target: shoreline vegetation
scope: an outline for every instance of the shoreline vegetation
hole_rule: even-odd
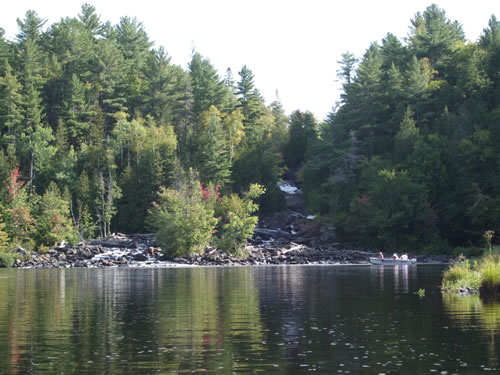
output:
[[[500,297],[500,254],[488,254],[476,259],[463,259],[453,265],[447,270],[443,274],[442,290],[446,292],[465,294],[473,294],[478,293],[482,296],[495,296]]]
[[[497,228],[500,209],[500,180],[495,172],[500,163],[500,22],[493,14],[476,40],[467,42],[461,23],[448,19],[444,10],[433,4],[411,18],[408,37],[401,40],[390,32],[379,41],[371,43],[361,57],[348,52],[341,54],[337,75],[342,85],[342,96],[325,120],[318,121],[310,111],[286,113],[278,97],[269,104],[256,86],[253,71],[244,64],[236,75],[228,68],[222,76],[207,57],[194,50],[188,66],[174,65],[165,48],[156,46],[138,19],[124,16],[115,24],[101,19],[95,7],[84,3],[78,16],[62,18],[51,25],[32,9],[16,21],[20,32],[10,41],[0,26],[0,262],[10,266],[18,256],[44,257],[52,253],[63,258],[55,244],[67,243],[65,257],[91,238],[109,239],[111,233],[153,233],[168,259],[195,253],[203,257],[208,247],[237,260],[248,253],[245,247],[252,239],[259,218],[291,210],[273,230],[280,230],[290,222],[289,235],[297,231],[294,215],[314,217],[313,224],[325,229],[326,245],[296,242],[290,235],[279,256],[292,254],[293,243],[318,251],[335,247],[333,243],[349,244],[349,249],[378,249],[387,253],[440,254],[445,258],[462,251],[466,255],[482,242],[484,228]],[[285,193],[279,186],[285,180],[297,181],[299,194]]]
[[[449,292],[463,294],[473,294],[478,293],[482,296],[487,297],[500,297],[500,254],[492,246],[492,242],[495,232],[490,229],[483,234],[486,243],[485,252],[481,257],[474,259],[466,259],[462,256],[458,261],[450,266],[443,274],[442,289],[445,292]]]

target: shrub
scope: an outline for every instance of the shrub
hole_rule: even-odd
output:
[[[446,291],[455,291],[468,288],[470,289],[477,290],[480,285],[480,277],[479,273],[476,269],[476,263],[468,260],[463,260],[453,265],[447,270],[444,272],[442,284],[442,289]]]
[[[494,290],[500,286],[500,258],[497,256],[489,256],[484,258],[481,264],[480,274],[481,284],[481,288],[489,290]]]
[[[218,220],[214,219],[214,211],[213,206],[209,201],[204,201],[199,181],[192,180],[177,189],[161,188],[158,197],[158,202],[153,203],[153,208],[150,209],[148,213],[147,225],[154,231],[158,245],[162,247],[164,254],[168,256],[186,256],[193,252],[200,253],[209,243]]]
[[[5,267],[9,268],[13,266],[15,259],[14,254],[8,253],[0,253],[0,267]]]
[[[48,188],[40,199],[37,206],[37,220],[35,226],[36,231],[35,236],[36,242],[39,248],[48,247],[52,246],[64,240],[70,243],[76,243],[78,240],[78,234],[72,223],[70,213],[69,204],[69,199],[65,199],[55,184],[51,183]]]
[[[252,216],[258,209],[258,205],[253,201],[266,192],[264,187],[253,183],[241,199],[237,194],[231,194],[222,198],[216,208],[216,213],[220,218],[218,229],[219,237],[217,241],[217,247],[224,252],[240,256],[244,255],[244,248],[247,241],[252,235],[258,220],[258,216]]]

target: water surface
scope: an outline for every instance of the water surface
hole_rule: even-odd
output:
[[[0,373],[71,374],[172,374],[183,373],[346,374],[470,374],[499,372],[500,304],[482,302],[477,296],[442,295],[439,289],[442,267],[432,266],[280,266],[276,267],[133,269],[120,268],[80,269],[0,270]],[[423,299],[416,294],[421,287],[427,292]]]

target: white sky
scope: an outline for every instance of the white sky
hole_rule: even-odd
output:
[[[433,0],[341,0],[162,0],[43,0],[20,0],[1,5],[0,24],[9,39],[13,39],[17,31],[16,18],[23,18],[28,9],[36,10],[40,17],[48,20],[47,26],[63,17],[73,17],[80,13],[81,5],[86,2],[94,5],[102,21],[110,21],[114,24],[118,23],[121,16],[135,17],[144,24],[147,33],[156,46],[163,46],[172,58],[173,62],[185,68],[190,60],[192,47],[209,59],[223,76],[227,67],[232,69],[235,80],[239,78],[237,73],[245,63],[254,72],[256,85],[269,103],[274,100],[276,89],[287,113],[296,109],[312,111],[318,120],[323,120],[340,96],[336,73],[341,54],[348,50],[359,58],[372,41],[380,41],[389,31],[400,38],[407,36],[411,20],[418,11],[423,12]],[[476,41],[493,13],[500,19],[500,0],[435,0],[436,4],[446,11],[448,18],[462,24],[468,40]]]

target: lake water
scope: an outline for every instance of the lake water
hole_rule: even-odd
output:
[[[243,374],[251,373],[274,374],[459,374],[500,373],[500,304],[482,302],[477,296],[442,295],[439,289],[443,267],[425,266],[395,267],[367,266],[299,266],[215,268],[128,269],[124,268],[84,269],[0,270],[0,374],[176,374],[180,373]],[[425,289],[425,298],[420,298],[416,292],[421,288]]]

